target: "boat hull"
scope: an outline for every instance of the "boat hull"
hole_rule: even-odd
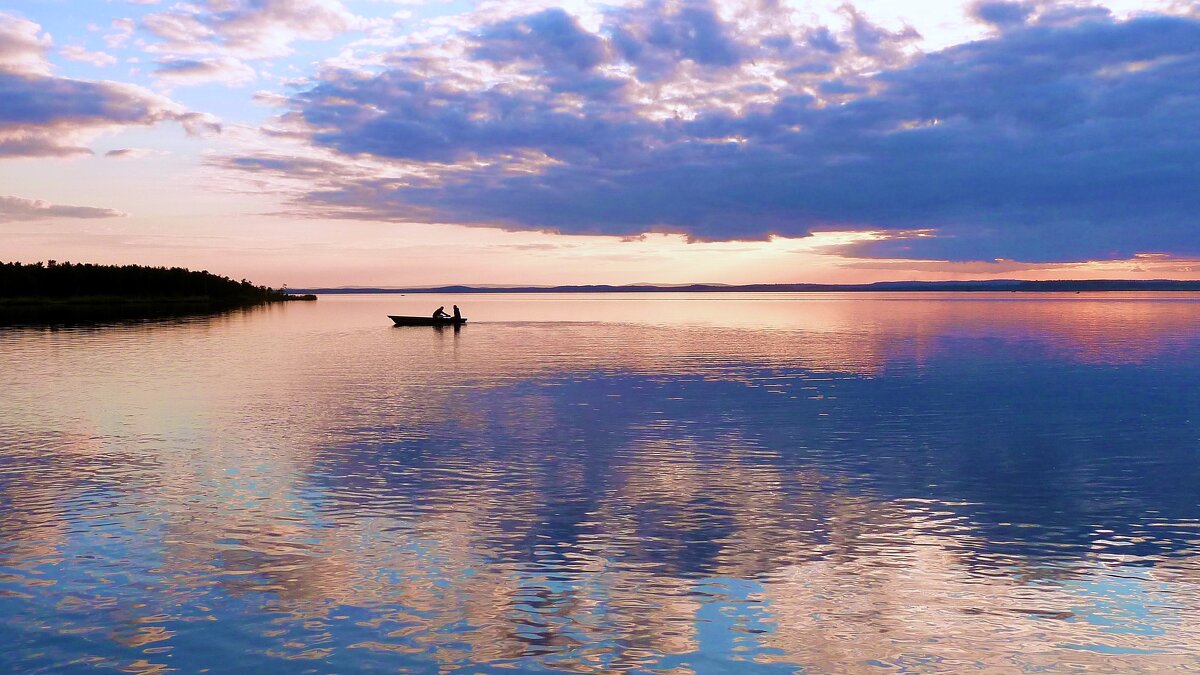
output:
[[[459,319],[450,318],[440,319],[429,317],[397,316],[389,315],[389,318],[393,320],[395,326],[458,326],[466,323],[467,319],[463,318]]]

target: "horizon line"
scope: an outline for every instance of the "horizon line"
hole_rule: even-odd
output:
[[[866,283],[823,283],[801,282],[757,283],[741,284],[711,283],[654,284],[648,283],[622,284],[557,284],[553,285],[455,284],[409,286],[370,286],[348,285],[332,287],[309,287],[285,288],[289,293],[424,293],[447,292],[472,293],[535,292],[728,292],[747,291],[774,292],[832,291],[979,290],[1109,290],[1200,290],[1200,280],[1172,279],[1074,279],[1028,280],[998,278],[1000,279],[927,281],[913,280],[881,281]]]

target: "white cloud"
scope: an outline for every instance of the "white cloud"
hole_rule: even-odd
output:
[[[255,70],[239,60],[229,57],[189,59],[160,59],[158,68],[152,73],[155,78],[175,84],[190,85],[219,82],[231,85],[241,85],[253,80],[257,77]]]
[[[111,48],[117,48],[124,45],[132,34],[136,25],[134,20],[130,18],[119,18],[113,20],[111,24],[114,32],[105,35],[104,39],[107,45]]]
[[[681,4],[650,2],[610,13],[597,29],[558,8],[462,29],[442,38],[420,33],[375,46],[365,40],[297,91],[265,133],[302,140],[335,154],[320,162],[274,149],[223,164],[264,181],[285,175],[302,187],[297,213],[381,220],[471,223],[489,226],[625,235],[657,230],[684,231],[700,239],[743,239],[868,226],[889,231],[933,228],[939,237],[869,243],[870,253],[961,259],[1106,259],[1159,249],[1193,256],[1200,248],[1194,221],[1197,199],[1193,184],[1200,146],[1180,130],[1196,125],[1200,108],[1188,85],[1200,70],[1200,20],[1148,14],[1122,21],[1098,9],[1061,6],[1005,13],[1007,3],[994,0],[983,12],[1004,25],[992,37],[925,54],[916,51],[917,32],[902,25],[878,25],[852,6],[844,6],[831,23],[802,23],[787,9],[745,14],[695,0]]]
[[[117,159],[134,159],[152,156],[158,156],[170,154],[168,152],[143,148],[120,148],[107,151],[104,155],[106,158]]]
[[[45,53],[53,43],[50,35],[43,32],[40,25],[13,15],[0,12],[0,70],[30,74],[46,74],[52,69]]]
[[[354,15],[340,0],[209,0],[199,4],[178,4],[167,11],[149,15],[143,19],[143,27],[164,41],[151,46],[152,51],[174,55],[218,54],[248,59],[267,58],[291,54],[291,43],[300,40],[327,40],[352,30],[366,30],[382,22]]]
[[[101,133],[122,127],[154,125],[166,121],[177,121],[190,135],[219,131],[220,125],[212,116],[190,111],[168,98],[132,84],[66,78],[53,75],[44,53],[51,43],[38,24],[6,14],[0,14],[0,116],[0,157],[59,157],[93,153],[85,144]],[[70,45],[62,51],[66,57],[96,58],[94,54]],[[110,63],[99,54],[104,66]]]
[[[69,45],[59,49],[60,53],[63,57],[74,61],[87,63],[97,67],[103,67],[115,64],[118,60],[108,53],[90,51],[79,45]]]

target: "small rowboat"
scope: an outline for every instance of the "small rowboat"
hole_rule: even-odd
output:
[[[397,316],[389,315],[389,318],[393,320],[395,326],[458,326],[466,323],[467,318],[441,318],[406,316]]]

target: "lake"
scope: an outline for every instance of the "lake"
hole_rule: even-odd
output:
[[[210,317],[99,327],[0,331],[0,671],[518,672],[536,670],[708,673],[1096,670],[1121,672],[1200,668],[1200,295],[1188,293],[649,294],[338,295]],[[470,324],[454,328],[393,328],[386,314],[427,314],[459,303]]]

